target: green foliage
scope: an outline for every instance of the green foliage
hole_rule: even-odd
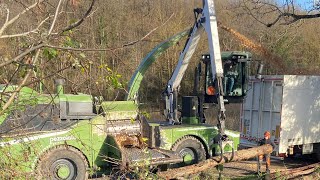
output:
[[[135,123],[136,119],[134,118],[130,118],[130,123],[133,124]]]
[[[55,58],[57,58],[58,54],[58,51],[56,49],[50,48],[44,48],[43,51],[43,56],[49,60],[51,60]]]
[[[224,168],[224,165],[222,164],[218,164],[216,167],[218,171],[222,172]]]
[[[123,88],[123,86],[121,82],[119,80],[122,76],[118,74],[112,74],[109,76],[104,77],[106,78],[107,82],[111,82],[109,83],[116,89]]]
[[[138,162],[138,166],[135,167],[133,171],[133,172],[136,177],[136,179],[150,179],[150,180],[154,179],[158,179],[158,176],[150,171],[152,171],[150,164],[151,166],[151,154],[148,148],[144,148],[143,151],[143,153],[149,158],[144,158],[142,161]]]
[[[70,36],[66,36],[64,37],[63,46],[66,47],[78,48],[80,47],[80,43],[71,37]]]
[[[124,88],[124,86],[122,82],[121,81],[122,77],[123,76],[114,71],[107,65],[100,65],[99,68],[104,70],[106,72],[106,76],[101,80],[104,81],[108,84],[108,85],[114,89],[120,89]]]
[[[196,180],[210,180],[217,179],[214,174],[209,172],[210,173],[205,172],[201,172],[197,177],[191,179]]]
[[[320,166],[317,166],[315,169],[316,174],[317,173],[320,173]]]
[[[233,178],[231,179],[233,180],[263,180],[264,179],[264,175],[257,175],[253,174],[251,175],[241,177]]]
[[[286,178],[282,176],[280,171],[278,170],[276,170],[275,177],[277,180],[285,180]]]
[[[28,144],[22,143],[17,147],[18,146],[14,147],[19,149],[19,151],[8,146],[0,148],[0,154],[2,155],[0,159],[0,179],[33,179],[31,173],[25,173],[25,169],[27,169],[31,168],[31,165],[29,157],[34,155],[30,152],[32,151],[30,150],[35,148],[34,144]],[[16,156],[16,153],[21,153],[24,155],[22,156]],[[19,165],[24,163],[24,166]]]
[[[151,117],[150,113],[149,113],[145,111],[140,111],[140,114],[148,119],[152,118]]]
[[[84,53],[80,53],[79,56],[82,58],[86,58],[86,55]]]
[[[27,107],[32,106],[38,105],[37,92],[33,91],[34,92],[30,92],[31,89],[27,88],[22,88],[18,94],[16,96],[13,102],[12,101],[10,105],[3,113],[0,122],[2,122],[2,118],[6,118],[5,117],[13,112],[21,112],[25,111]],[[1,100],[2,98],[2,100],[0,104],[0,107],[1,109],[8,100],[11,95],[11,90],[13,91],[15,90],[15,86],[12,90],[12,87],[6,87],[8,88],[6,92],[2,92]],[[2,91],[4,90],[3,88]]]

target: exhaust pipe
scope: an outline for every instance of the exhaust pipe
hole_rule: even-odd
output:
[[[262,63],[260,63],[257,70],[257,75],[256,73],[255,78],[261,80],[262,78],[262,73],[264,66],[264,64]]]
[[[64,94],[64,91],[65,79],[57,79],[55,80],[56,92],[59,96],[60,95]]]

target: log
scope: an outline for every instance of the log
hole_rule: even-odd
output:
[[[320,167],[320,161],[319,163],[315,163],[310,165],[305,166],[291,169],[287,169],[275,172],[271,174],[271,178],[276,179],[277,177],[277,176],[289,178],[289,177],[292,178],[297,176],[306,175],[304,174],[309,174],[315,171],[316,168]]]
[[[224,153],[223,158],[219,163],[220,157],[221,156],[216,156],[208,159],[197,164],[192,165],[173,169],[170,169],[166,171],[158,172],[157,175],[162,178],[168,179],[172,179],[180,177],[187,175],[195,174],[223,163],[239,161],[246,160],[255,157],[259,155],[271,153],[272,151],[272,146],[267,144],[268,145],[265,145],[248,149],[239,150],[234,153],[234,157],[232,157],[232,153]]]

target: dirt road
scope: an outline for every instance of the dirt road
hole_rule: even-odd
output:
[[[316,161],[310,158],[296,158],[294,159],[277,160],[273,159],[271,161],[271,167],[270,171],[272,179],[276,179],[277,178],[282,177],[286,179],[300,179],[304,176],[307,176],[314,171],[314,169],[308,168],[303,169],[302,167],[306,167],[317,163]],[[249,161],[233,162],[225,164],[222,174],[223,177],[229,179],[235,179],[233,178],[239,179],[253,175],[257,174],[257,160],[247,160]],[[212,177],[217,178],[219,173],[216,168],[212,168],[210,173]],[[262,166],[262,172],[265,172],[265,163]],[[308,179],[314,179],[314,176],[312,176]],[[258,176],[252,176],[252,180],[253,179]],[[316,164],[315,166],[320,166],[320,164]],[[249,177],[245,179],[250,179]],[[320,175],[319,178],[320,180]]]
[[[271,179],[298,179],[309,180],[320,179],[320,162],[317,162],[311,158],[297,158],[293,159],[289,159],[281,160],[271,159]],[[256,172],[257,172],[257,160],[246,160],[248,161],[233,162],[224,164],[222,174],[222,179],[235,179],[239,180],[243,179],[248,180],[259,179],[259,177]],[[195,175],[189,177],[181,178],[182,179],[219,179],[219,171],[215,168],[211,168],[205,172]],[[108,177],[102,177],[98,178],[94,178],[94,180],[100,180],[111,179]],[[265,172],[265,163],[262,166],[262,172]],[[312,165],[313,168],[307,168]],[[317,171],[317,174],[312,172]],[[308,167],[304,169],[303,167]]]

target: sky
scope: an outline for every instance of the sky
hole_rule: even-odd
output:
[[[314,1],[320,1],[320,0],[294,0],[294,3],[302,8],[302,9],[307,10],[312,8],[313,7]],[[286,1],[287,0],[276,0],[280,3],[282,3]]]

